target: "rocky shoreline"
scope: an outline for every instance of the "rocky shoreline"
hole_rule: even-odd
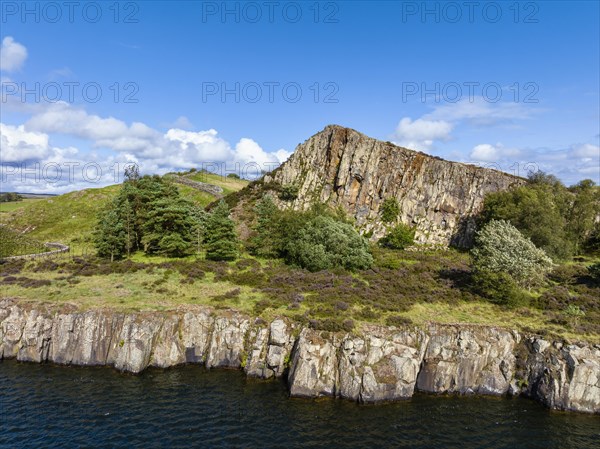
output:
[[[286,376],[291,396],[304,397],[329,396],[367,403],[408,399],[417,391],[440,394],[526,395],[553,409],[600,414],[600,345],[564,344],[499,328],[468,325],[430,325],[425,328],[366,325],[352,333],[332,333],[314,330],[280,317],[269,323],[232,311],[215,310],[198,306],[189,306],[169,312],[147,312],[125,313],[108,310],[60,310],[44,304],[33,305],[5,299],[0,302],[0,359],[15,358],[20,361],[88,366],[107,365],[126,372],[139,373],[149,366],[165,368],[188,363],[202,364],[208,368],[225,368],[242,369],[249,376],[266,379]]]

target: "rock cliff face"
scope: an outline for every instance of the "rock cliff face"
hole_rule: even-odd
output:
[[[399,221],[417,227],[416,239],[418,243],[447,245],[451,243],[461,246],[470,244],[475,227],[473,216],[480,211],[485,194],[507,189],[523,184],[525,180],[502,172],[444,160],[371,138],[351,129],[331,125],[298,146],[289,160],[273,173],[264,177],[264,186],[276,190],[282,186],[295,186],[299,189],[297,198],[290,202],[280,202],[280,206],[303,210],[315,202],[327,203],[335,207],[341,206],[356,219],[357,226],[365,233],[372,233],[373,238],[379,238],[386,234],[386,228],[381,219],[381,206],[386,198],[396,198],[400,207]]]
[[[248,376],[263,378],[287,377],[291,396],[311,397],[330,396],[362,402],[376,402],[410,398],[415,392],[503,395],[525,394],[555,409],[600,413],[600,347],[589,345],[565,345],[496,328],[460,325],[431,325],[425,329],[365,325],[355,334],[335,334],[304,328],[281,317],[269,323],[230,311],[217,313],[208,309],[190,306],[173,312],[123,314],[108,310],[62,311],[5,300],[0,302],[0,358],[16,358],[21,361],[82,365],[108,365],[125,372],[138,373],[150,366],[169,367],[187,363],[203,364],[208,368],[218,367],[243,369]]]

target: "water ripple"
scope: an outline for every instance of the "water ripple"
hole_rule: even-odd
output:
[[[552,412],[529,400],[519,399],[416,395],[411,400],[377,406],[356,404],[345,401],[289,399],[284,383],[252,380],[235,371],[208,371],[195,365],[167,370],[150,370],[139,376],[121,374],[109,368],[89,368],[26,364],[3,360],[0,364],[0,448],[112,447],[175,448],[179,447],[308,448],[336,447],[359,448],[371,447],[488,449],[525,448],[587,449],[596,447],[600,437],[600,420],[597,416]]]

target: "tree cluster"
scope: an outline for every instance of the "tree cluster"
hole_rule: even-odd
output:
[[[16,193],[12,192],[6,192],[8,193],[4,193],[0,194],[0,203],[5,202],[13,202],[20,201],[24,198],[22,196]]]
[[[253,236],[250,241],[250,251],[259,256],[270,258],[282,258],[289,264],[315,271],[336,268],[342,268],[350,270],[365,269],[371,266],[373,259],[369,251],[368,243],[345,218],[341,211],[332,211],[321,205],[317,205],[307,212],[301,212],[289,210],[281,211],[277,208],[271,196],[265,195],[257,204],[255,210],[257,218]]]
[[[565,187],[556,177],[539,172],[530,174],[528,184],[512,190],[487,195],[481,217],[483,225],[491,220],[507,220],[538,247],[542,249],[555,260],[564,260],[575,254],[600,251],[600,188],[590,180],[584,180],[569,188]]]
[[[127,256],[136,251],[140,250],[147,254],[153,254],[171,257],[182,257],[200,251],[200,246],[204,244],[207,258],[218,260],[229,260],[237,257],[237,238],[233,222],[229,217],[229,210],[224,202],[218,205],[212,214],[208,214],[180,196],[179,191],[169,180],[158,176],[140,176],[136,169],[126,172],[125,180],[119,194],[99,215],[94,237],[94,242],[99,255],[113,260]]]

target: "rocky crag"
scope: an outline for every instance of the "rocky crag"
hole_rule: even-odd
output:
[[[365,325],[353,334],[331,333],[309,329],[283,318],[278,318],[269,323],[231,311],[213,311],[207,308],[190,306],[170,312],[122,313],[106,310],[58,310],[39,304],[35,306],[4,299],[0,304],[0,358],[16,358],[21,361],[79,365],[107,365],[126,372],[139,373],[149,366],[169,367],[187,363],[201,364],[209,368],[242,368],[247,375],[265,379],[286,376],[291,396],[310,397],[329,396],[364,402],[389,401],[410,398],[414,392],[502,395],[527,395],[555,409],[600,413],[600,346],[554,342],[497,328],[461,325],[431,325],[422,329]]]
[[[471,242],[475,228],[474,216],[481,210],[486,193],[504,190],[526,183],[524,179],[494,170],[444,160],[368,137],[352,129],[331,125],[298,146],[289,160],[276,170],[263,178],[261,183],[262,191],[271,190],[275,193],[283,187],[292,186],[297,189],[297,197],[290,201],[280,201],[278,205],[299,210],[307,210],[313,202],[326,203],[334,207],[341,207],[351,216],[355,218],[357,227],[364,233],[376,239],[385,235],[388,224],[381,222],[382,203],[388,198],[396,198],[400,207],[400,215],[398,221],[416,227],[416,243],[426,244],[468,246]],[[251,191],[256,185],[246,187],[246,192]]]

